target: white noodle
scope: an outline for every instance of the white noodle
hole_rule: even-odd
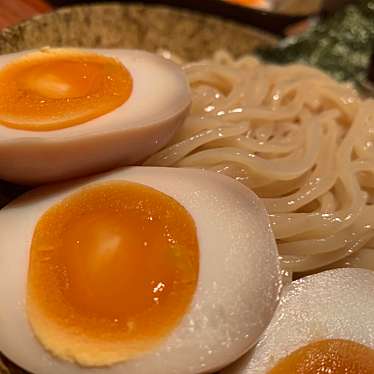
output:
[[[374,269],[374,187],[374,100],[362,99],[350,85],[340,84],[317,69],[301,65],[276,66],[262,63],[252,56],[246,56],[236,60],[224,51],[215,53],[212,59],[183,66],[192,90],[192,108],[189,116],[169,146],[147,160],[146,165],[178,166],[210,169],[230,176],[251,188],[262,198],[268,211],[277,241],[286,280],[294,272],[311,272],[336,266],[359,266]]]

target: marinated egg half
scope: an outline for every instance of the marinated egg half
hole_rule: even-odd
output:
[[[36,374],[126,373],[149,374],[206,373],[216,371],[238,358],[254,345],[270,321],[277,305],[280,288],[280,276],[276,247],[265,209],[259,199],[245,187],[230,178],[202,170],[165,168],[128,167],[86,179],[37,189],[19,198],[0,211],[0,296],[0,351],[21,367]]]
[[[374,373],[374,272],[369,270],[343,268],[323,272],[303,278],[293,282],[283,290],[279,306],[271,322],[260,341],[252,351],[230,367],[224,370],[221,374],[367,374]]]
[[[163,147],[170,139],[187,114],[190,103],[189,87],[182,70],[175,64],[151,53],[137,50],[105,49],[57,49],[45,48],[38,51],[29,51],[0,56],[0,178],[17,183],[33,184],[61,180],[105,170],[117,166],[137,163]]]

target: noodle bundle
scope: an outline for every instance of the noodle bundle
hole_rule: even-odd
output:
[[[356,266],[374,268],[374,100],[361,98],[351,86],[339,83],[317,69],[301,65],[278,66],[265,64],[250,56],[235,60],[225,52],[217,52],[213,59],[184,66],[192,91],[192,111],[168,147],[146,160],[147,165],[202,168],[216,171],[234,178],[252,189],[263,201],[269,214],[284,270],[287,274],[315,272],[320,269],[341,266]]]

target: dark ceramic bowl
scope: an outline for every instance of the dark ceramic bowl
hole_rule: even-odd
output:
[[[35,48],[45,46],[67,46],[141,48],[151,51],[155,51],[160,48],[167,49],[178,54],[186,60],[200,59],[209,56],[217,49],[225,48],[236,56],[249,52],[260,45],[276,43],[275,37],[248,26],[241,25],[234,22],[185,10],[180,10],[163,6],[112,3],[105,5],[78,6],[67,8],[62,8],[57,11],[33,18],[12,28],[0,32],[0,53],[7,53],[29,48]]]
[[[318,12],[318,5],[323,0],[284,0],[273,11],[267,11],[222,0],[122,0],[121,3],[126,3],[135,2],[147,4],[160,4],[174,7],[203,12],[208,14],[212,14],[253,26],[258,28],[278,35],[282,35],[288,26],[299,22],[309,16]],[[96,0],[50,0],[51,3],[58,6],[86,3],[95,3]],[[106,1],[108,4],[111,0]]]

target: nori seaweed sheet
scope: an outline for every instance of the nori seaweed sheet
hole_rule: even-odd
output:
[[[354,81],[360,89],[365,84],[371,55],[374,50],[374,0],[359,0],[354,4],[348,5],[329,18],[323,19],[317,24],[301,35],[285,39],[275,47],[258,49],[257,54],[265,61],[281,64],[296,62],[306,63],[319,68],[329,73],[339,81]]]

